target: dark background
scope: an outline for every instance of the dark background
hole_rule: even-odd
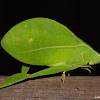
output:
[[[20,2],[16,0],[11,1],[7,0],[0,0],[0,41],[4,35],[9,29],[18,23],[22,21],[30,18],[39,17],[45,17],[50,18],[59,22],[65,25],[79,37],[94,48],[96,50],[99,52],[100,52],[100,6],[98,1],[97,3],[97,0],[56,0],[25,0],[20,0]],[[10,75],[20,72],[22,63],[18,61],[13,58],[2,49],[0,45],[0,75]],[[80,69],[75,70],[70,72],[72,74],[70,75],[81,76],[100,76],[100,64],[93,66],[92,72],[90,75],[87,71]],[[31,70],[37,71],[48,67],[46,66],[42,67],[34,66],[34,67],[32,66],[30,71],[32,74]],[[61,74],[56,74],[59,75]]]

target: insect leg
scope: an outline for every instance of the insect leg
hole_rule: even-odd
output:
[[[91,70],[90,69],[92,69],[92,67],[88,65],[85,66],[80,68],[88,71],[88,72],[91,73]],[[87,67],[89,67],[87,68]],[[89,68],[91,68],[89,69]]]
[[[64,85],[65,79],[65,75],[66,77],[65,72],[64,70],[63,73],[61,77],[61,79]]]

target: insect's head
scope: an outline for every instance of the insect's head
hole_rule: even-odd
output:
[[[89,65],[93,65],[96,64],[92,61],[90,61]]]
[[[100,63],[100,55],[98,55],[92,59],[89,63],[89,65],[92,65]]]

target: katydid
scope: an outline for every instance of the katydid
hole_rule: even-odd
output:
[[[19,73],[15,74],[8,78],[5,82],[0,85],[0,88],[2,88],[10,85],[28,78],[31,77],[36,77],[40,76],[53,74],[61,72],[63,72],[62,79],[64,83],[65,77],[65,72],[79,68],[79,67],[84,68],[89,67],[89,65],[93,65],[99,63],[100,63],[100,54],[96,51],[90,46],[79,38],[71,31],[68,28],[61,24],[53,20],[46,18],[31,18],[33,19],[29,19],[18,24],[13,27],[6,33],[1,41],[1,45],[4,50],[13,57],[18,60],[24,63],[33,65],[42,66],[49,66],[49,68],[42,70],[39,71],[32,74],[27,74],[29,67],[23,66],[22,69],[21,73]]]

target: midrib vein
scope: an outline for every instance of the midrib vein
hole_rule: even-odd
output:
[[[81,44],[81,45],[69,46],[53,46],[40,48],[32,50],[31,50],[20,52],[17,53],[27,53],[30,52],[28,53],[41,50],[49,49],[58,48],[72,48],[76,47],[85,46],[85,44]]]

